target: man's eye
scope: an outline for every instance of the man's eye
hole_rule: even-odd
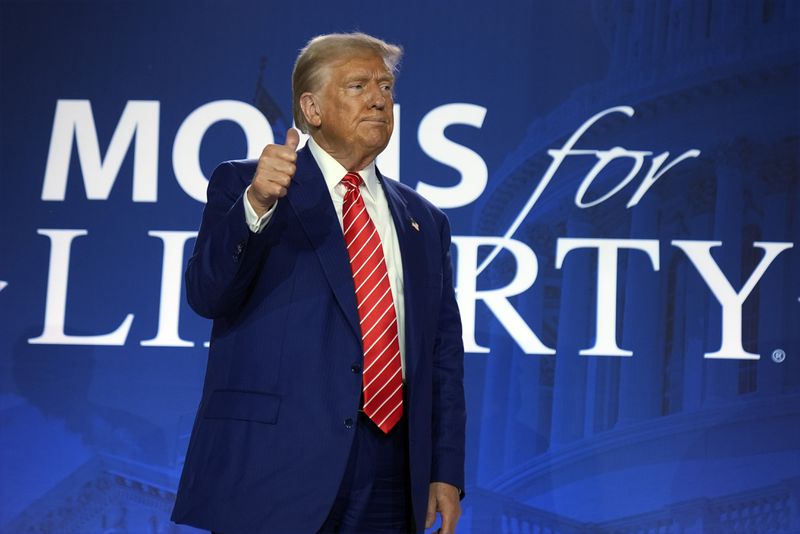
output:
[[[362,84],[352,84],[350,87],[353,89],[360,90],[364,87],[363,86]]]

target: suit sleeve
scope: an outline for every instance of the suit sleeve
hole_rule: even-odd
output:
[[[251,166],[242,163],[224,162],[215,169],[209,181],[207,194],[208,198],[192,256],[188,262],[185,278],[187,299],[193,310],[203,317],[214,319],[237,313],[248,296],[252,283],[259,271],[268,250],[269,236],[269,223],[263,232],[255,234],[248,229],[244,212],[243,194],[252,177],[248,173]]]
[[[431,481],[448,483],[464,490],[465,435],[466,413],[463,383],[464,367],[464,353],[462,337],[461,321],[455,297],[450,249],[451,241],[449,224],[445,216],[441,229],[442,257],[442,266],[443,272],[441,304],[437,333],[433,354],[433,435],[433,451]]]

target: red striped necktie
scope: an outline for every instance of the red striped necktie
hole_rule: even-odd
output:
[[[388,433],[402,417],[403,407],[402,376],[397,321],[389,279],[380,238],[374,224],[370,218],[359,189],[364,180],[356,173],[347,173],[342,181],[346,189],[343,204],[343,218],[344,236],[353,275],[362,338],[364,358],[363,379],[363,411],[384,433]]]

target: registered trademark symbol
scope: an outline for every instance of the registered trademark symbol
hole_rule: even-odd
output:
[[[776,349],[772,352],[771,356],[772,360],[776,363],[781,363],[785,360],[786,356],[786,354],[784,350],[780,349]]]

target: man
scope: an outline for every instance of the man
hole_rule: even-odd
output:
[[[431,526],[437,513],[442,517],[441,533],[453,533],[459,516],[464,460],[463,346],[452,282],[449,226],[445,215],[406,186],[382,177],[373,162],[389,141],[393,127],[393,82],[402,49],[364,34],[334,34],[313,38],[298,57],[293,74],[293,110],[297,126],[311,135],[308,145],[297,153],[298,133],[290,128],[284,145],[267,145],[258,161],[227,161],[216,169],[209,182],[207,206],[186,275],[187,298],[195,311],[214,320],[205,383],[173,513],[173,520],[222,533],[413,532]]]

